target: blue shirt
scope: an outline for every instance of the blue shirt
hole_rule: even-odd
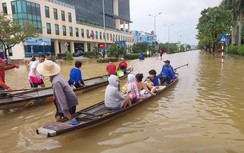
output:
[[[154,85],[155,86],[159,86],[158,78],[156,77],[154,77],[151,81]]]
[[[69,82],[73,83],[71,84],[78,83],[78,81],[82,81],[82,75],[81,70],[80,70],[76,68],[72,68],[70,72],[70,77]]]
[[[174,79],[177,77],[175,77],[173,69],[171,65],[167,66],[164,65],[162,68],[162,70],[160,74],[160,75],[164,75],[167,76],[167,80],[171,81],[169,80]]]

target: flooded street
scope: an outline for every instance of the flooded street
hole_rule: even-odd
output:
[[[42,153],[46,152],[51,153],[83,153],[92,152],[115,153],[133,152],[134,153],[148,152],[183,153],[242,153],[244,150],[244,89],[244,57],[239,57],[227,56],[224,65],[221,64],[221,59],[200,51],[192,51],[188,52],[169,55],[163,55],[163,59],[169,59],[173,68],[189,63],[189,67],[180,68],[177,72],[179,73],[179,82],[164,92],[133,110],[103,124],[87,130],[81,131],[76,131],[52,138],[45,138],[36,134],[36,129],[48,123],[55,121],[54,117],[55,109],[54,104],[49,104],[27,109],[19,109],[7,111],[0,111],[0,153]],[[28,73],[25,66],[22,66],[18,69],[6,71],[6,81],[13,89],[30,88],[27,79]],[[163,64],[163,60],[159,60],[154,57],[142,61],[136,60],[128,61],[129,66],[134,66],[133,74],[139,73],[143,73],[145,77],[150,69],[154,69],[159,73]],[[104,96],[105,86],[78,96],[79,100],[78,110],[87,107],[103,100]],[[83,78],[88,78],[100,75],[106,74],[105,68],[106,64],[100,64],[93,61],[84,61],[82,68]],[[69,72],[75,62],[67,62],[59,63],[62,68],[61,73],[68,79]],[[50,82],[45,77],[45,83],[50,87]]]

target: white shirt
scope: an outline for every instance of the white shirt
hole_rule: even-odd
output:
[[[39,60],[36,61],[35,61],[30,65],[30,69],[29,76],[35,76],[32,71],[34,68],[36,72],[36,76],[39,78],[42,78],[42,75],[36,71],[36,69],[38,65],[39,64],[40,64]]]

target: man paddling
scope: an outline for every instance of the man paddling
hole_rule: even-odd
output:
[[[167,84],[168,84],[176,78],[172,67],[170,64],[170,62],[171,61],[167,60],[163,62],[166,64],[163,65],[162,70],[158,76],[157,76],[160,80],[161,84],[165,83],[165,80]]]
[[[61,74],[59,74],[60,70],[60,66],[57,64],[49,60],[47,60],[37,65],[37,72],[38,72],[44,76],[49,76],[52,84],[53,89],[54,101],[56,107],[57,113],[56,111],[55,117],[57,122],[62,121],[62,118],[66,118],[65,117],[70,120],[72,119],[72,113],[73,115],[76,111],[76,105],[78,105],[78,100],[75,94],[67,82]]]
[[[5,82],[5,70],[7,70],[15,68],[19,68],[19,66],[15,65],[5,66],[5,60],[1,58],[0,59],[0,90],[2,90],[11,91],[9,92],[13,91]]]

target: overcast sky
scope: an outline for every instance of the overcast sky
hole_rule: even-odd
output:
[[[156,17],[156,32],[158,36],[158,40],[161,42],[168,42],[168,27],[164,25],[169,25],[173,24],[170,29],[170,42],[176,42],[180,40],[180,34],[182,43],[186,43],[196,45],[198,42],[195,37],[197,33],[196,27],[201,11],[205,8],[212,7],[216,6],[220,4],[221,0],[130,0],[131,14],[131,19],[133,22],[131,25],[131,30],[137,30],[141,31],[150,32],[154,29],[154,18],[149,16],[148,14],[154,15],[162,11],[162,14]]]

